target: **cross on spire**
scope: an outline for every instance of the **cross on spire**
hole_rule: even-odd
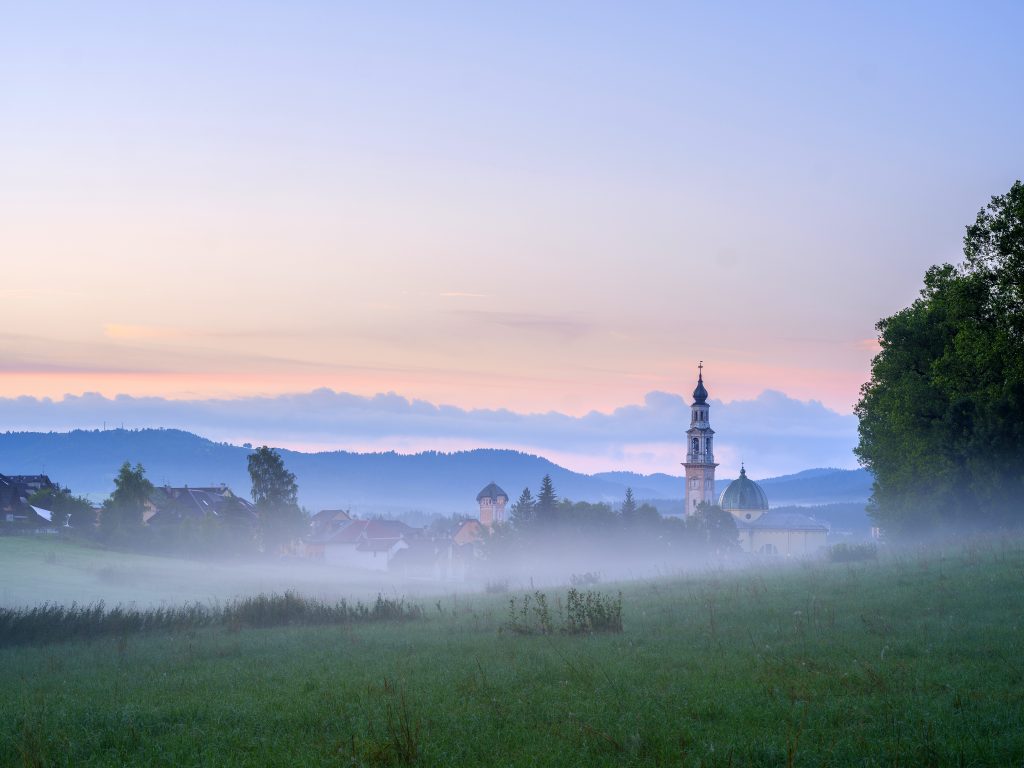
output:
[[[702,375],[703,361],[701,360],[700,359],[698,367],[699,371],[699,379],[702,379]]]

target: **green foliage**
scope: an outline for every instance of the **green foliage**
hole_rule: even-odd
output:
[[[83,531],[92,531],[96,521],[96,514],[90,502],[82,497],[72,495],[69,489],[60,487],[46,487],[36,492],[27,500],[30,505],[50,511],[52,515],[52,524],[58,528],[66,526]]]
[[[1018,180],[1006,195],[994,197],[968,229],[964,242],[965,261],[958,267],[946,264],[928,269],[920,297],[909,307],[877,323],[881,350],[872,362],[871,380],[863,386],[857,408],[860,438],[856,453],[875,478],[870,512],[889,536],[919,535],[927,531],[1020,525],[1024,483],[1024,300],[1024,186]]]
[[[547,525],[555,522],[558,499],[554,488],[552,480],[549,474],[545,474],[542,481],[541,488],[536,501],[534,512],[535,520],[539,523]]]
[[[632,488],[627,486],[624,500],[620,508],[620,515],[624,522],[628,524],[632,522],[637,512],[637,505],[634,498]]]
[[[719,506],[703,502],[697,506],[696,512],[686,520],[687,529],[693,534],[695,542],[712,552],[723,554],[739,550],[739,533],[733,516]]]
[[[516,597],[509,598],[507,621],[500,626],[500,631],[515,634],[533,634],[550,635],[556,633],[572,635],[622,631],[622,594],[612,597],[591,590],[581,591],[574,586],[569,589],[564,602],[558,597],[554,613],[545,592],[539,590]]]
[[[613,597],[591,590],[581,591],[573,587],[567,592],[565,632],[569,634],[588,634],[596,632],[623,632],[622,613],[622,592]]]
[[[145,477],[144,467],[137,463],[134,468],[125,460],[114,480],[115,489],[109,498],[105,501],[100,520],[100,529],[106,538],[121,543],[125,543],[138,536],[142,526],[144,512],[155,486]]]
[[[276,507],[297,506],[298,488],[294,474],[287,470],[280,455],[276,450],[265,445],[250,453],[247,459],[248,470],[252,485],[251,490],[253,503],[259,507]]]
[[[340,601],[332,604],[304,597],[293,591],[286,591],[282,594],[265,594],[232,600],[221,607],[197,603],[149,608],[119,605],[108,609],[102,601],[88,605],[73,604],[67,607],[49,603],[29,608],[0,608],[0,646],[47,643],[115,636],[119,637],[158,630],[192,630],[213,625],[223,625],[235,629],[243,627],[262,628],[290,625],[312,625],[417,619],[424,616],[422,607],[399,598],[390,598],[379,594],[373,603]]]
[[[286,548],[306,531],[308,520],[299,507],[297,501],[298,488],[294,474],[287,470],[278,451],[263,445],[248,456],[248,469],[252,484],[252,496],[260,521],[260,528],[264,551],[271,553],[278,552]]]
[[[512,506],[510,510],[510,523],[517,529],[527,529],[534,520],[536,502],[533,498],[529,487],[525,487],[522,492],[519,498]]]
[[[566,533],[572,531],[582,534],[605,531],[617,526],[620,521],[611,506],[604,503],[576,502],[566,499],[560,499],[555,506],[555,524],[560,532]]]

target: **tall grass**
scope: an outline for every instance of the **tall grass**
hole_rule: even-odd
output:
[[[196,603],[142,609],[119,605],[109,608],[101,601],[86,605],[73,603],[69,606],[47,603],[29,608],[0,608],[0,647],[28,644],[38,644],[114,636],[125,636],[154,630],[189,631],[208,626],[223,625],[233,629],[274,627],[289,625],[318,625],[423,618],[424,612],[420,605],[379,595],[373,603],[342,601],[330,603],[304,597],[293,591],[287,591],[282,594],[275,593],[235,599],[222,605]]]
[[[546,593],[539,591],[526,594],[519,598],[513,597],[508,600],[508,620],[500,627],[500,631],[516,634],[539,634],[548,635],[558,633],[571,635],[604,632],[618,633],[623,631],[622,614],[622,596],[621,592],[614,597],[590,590],[581,591],[572,586],[568,591],[564,605],[560,597],[556,599],[555,612],[553,616]]]

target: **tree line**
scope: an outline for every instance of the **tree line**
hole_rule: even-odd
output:
[[[571,535],[596,538],[612,534],[622,534],[628,542],[660,548],[694,550],[710,553],[725,553],[739,550],[739,534],[733,517],[716,505],[702,504],[694,514],[684,518],[664,517],[650,503],[638,503],[631,488],[627,488],[623,499],[617,509],[608,503],[576,502],[558,496],[550,475],[544,475],[536,497],[527,486],[509,509],[509,521],[496,532],[498,540],[517,541],[527,544],[538,538]]]
[[[248,523],[217,518],[208,514],[198,517],[185,517],[173,524],[164,524],[158,532],[144,525],[147,511],[156,508],[157,489],[147,477],[142,464],[125,461],[114,478],[114,490],[97,511],[87,499],[73,495],[68,488],[54,487],[41,489],[28,500],[31,505],[52,511],[52,524],[60,528],[67,527],[77,535],[94,538],[103,543],[122,547],[172,550],[180,553],[211,554],[278,553],[308,531],[308,516],[298,505],[298,488],[294,474],[286,468],[280,455],[276,450],[263,446],[250,453],[247,460],[256,518]]]

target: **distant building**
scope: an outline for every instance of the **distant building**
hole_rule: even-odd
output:
[[[43,528],[49,526],[50,522],[47,518],[40,516],[28,502],[29,498],[38,491],[56,487],[46,475],[0,475],[0,525],[15,526],[22,528]]]
[[[691,422],[687,434],[687,449],[686,460],[683,464],[685,471],[685,516],[692,516],[701,503],[714,504],[715,470],[718,465],[714,462],[713,445],[714,430],[710,428],[709,414],[710,406],[707,402],[708,394],[703,382],[702,373],[702,360],[698,367],[698,382],[693,394],[693,402],[691,406]]]
[[[207,518],[214,518],[230,524],[252,527],[259,521],[255,507],[249,500],[237,496],[227,486],[207,487],[172,487],[167,485],[155,487],[143,516],[145,522],[154,527],[173,526],[188,520],[198,521]]]
[[[332,510],[323,510],[313,515],[310,522],[312,538],[321,538],[328,537],[339,530],[353,520],[348,510],[334,509]]]
[[[479,520],[468,519],[461,522],[452,537],[453,543],[458,546],[470,545],[483,540],[484,532],[483,524]]]
[[[741,467],[740,476],[725,489],[718,500],[719,507],[733,516],[739,531],[741,545],[745,551],[762,554],[801,555],[816,553],[825,544],[829,528],[810,517],[799,513],[770,511],[767,498],[762,488],[746,476],[745,467]],[[708,392],[702,379],[703,362],[698,365],[698,379],[691,406],[691,420],[687,435],[687,450],[685,467],[685,514],[691,517],[702,503],[714,504],[715,470],[718,465],[714,462],[713,443],[714,430],[710,428]]]
[[[734,517],[739,533],[741,546],[745,551],[759,554],[793,556],[814,554],[827,544],[828,527],[802,513],[770,511],[767,497],[760,485],[747,477],[745,467],[741,467],[740,476],[723,491],[719,500],[720,507]]]
[[[419,531],[399,521],[389,520],[352,520],[326,536],[310,538],[304,550],[307,556],[322,559],[327,563],[348,567],[380,571],[388,570],[395,556],[401,551],[409,547],[409,542],[418,535]]]
[[[496,524],[502,524],[506,522],[506,507],[508,500],[508,494],[495,483],[491,482],[479,492],[476,498],[479,505],[479,520],[482,525],[489,528]]]

